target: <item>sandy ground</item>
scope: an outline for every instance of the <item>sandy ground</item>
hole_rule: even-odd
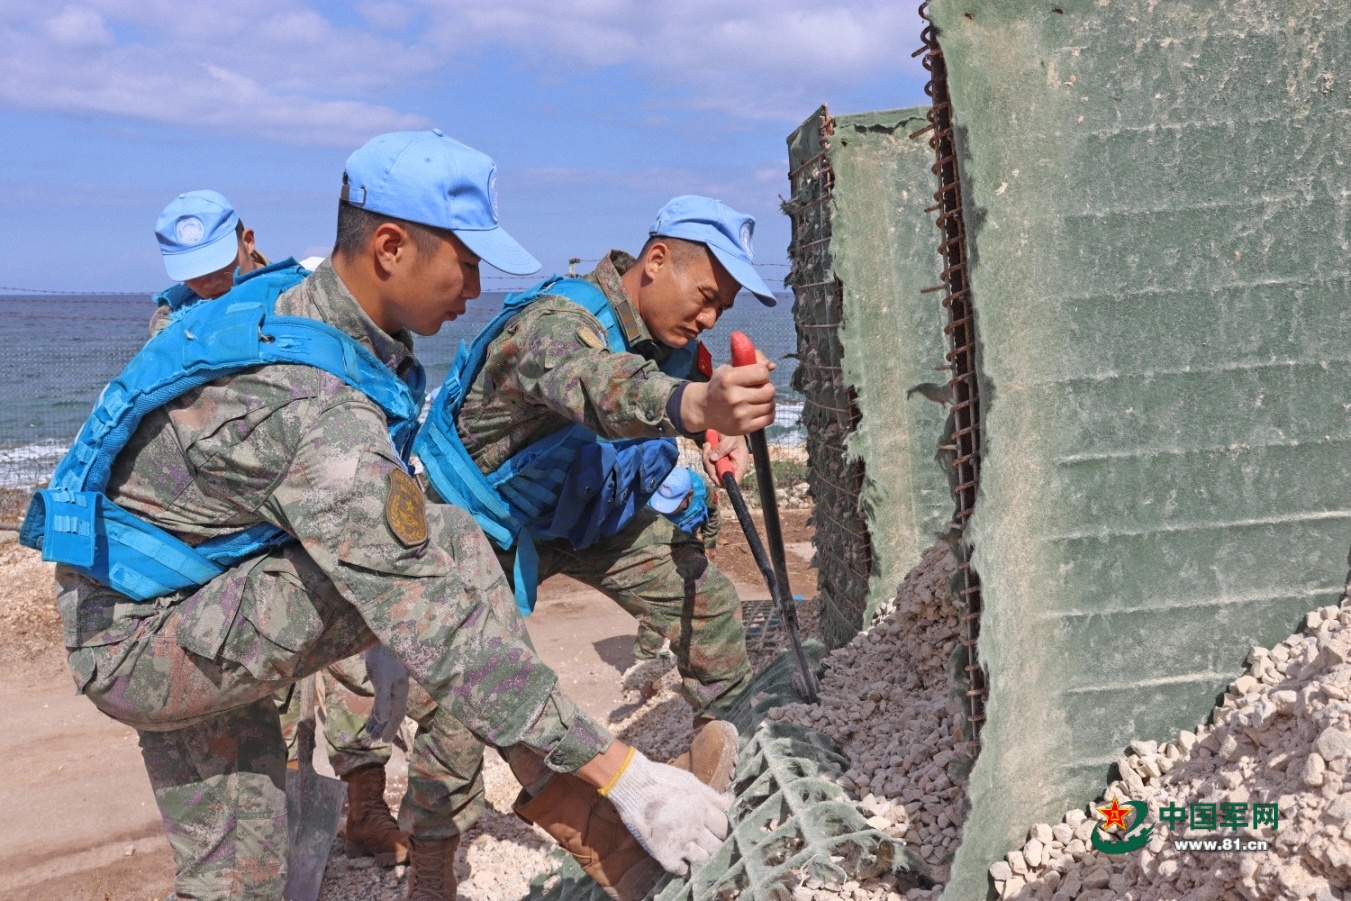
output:
[[[87,700],[75,694],[60,647],[60,625],[52,602],[50,567],[14,542],[13,532],[0,532],[0,812],[0,901],[120,901],[124,899],[162,899],[172,886],[172,864],[132,730],[101,715]],[[631,666],[635,622],[607,598],[563,576],[542,585],[539,608],[526,622],[539,654],[559,673],[566,691],[594,716],[621,724],[631,723],[632,695],[626,700],[619,676]],[[463,893],[481,898],[506,897],[492,885],[490,860],[504,844],[545,852],[545,843],[512,817],[491,809],[465,849],[466,876],[478,876],[478,889]],[[730,574],[750,608],[769,597],[733,519],[725,520],[717,563]],[[815,593],[815,573],[808,568],[811,552],[808,510],[783,511],[793,591],[811,598]],[[658,710],[638,711],[650,726],[658,713],[688,730],[688,709],[669,701]],[[385,870],[380,880],[385,889],[365,897],[401,897],[400,873]],[[500,774],[490,773],[490,796],[508,797],[515,789]],[[402,791],[401,760],[397,755],[390,768],[391,796]],[[332,864],[343,871],[353,865],[343,859]]]

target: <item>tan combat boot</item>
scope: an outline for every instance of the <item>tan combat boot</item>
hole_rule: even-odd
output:
[[[406,901],[455,901],[457,894],[457,881],[454,870],[455,857],[461,837],[457,835],[448,839],[438,840],[419,840],[415,835],[411,840],[411,864],[408,870]]]
[[[689,750],[668,763],[690,772],[702,782],[720,794],[727,791],[734,775],[738,748],[739,732],[731,722],[699,717],[695,719],[695,735]]]
[[[408,836],[400,830],[384,799],[386,781],[384,766],[377,764],[370,764],[356,769],[341,778],[348,785],[347,814],[344,837],[345,851],[348,857],[373,856],[377,866],[388,867],[403,863],[408,859],[409,847]]]
[[[554,774],[533,799],[523,790],[512,808],[524,821],[540,826],[574,857],[588,875],[615,901],[638,901],[648,894],[664,871],[660,864],[647,853],[626,827],[612,804],[600,795],[597,790],[579,778],[569,774]]]

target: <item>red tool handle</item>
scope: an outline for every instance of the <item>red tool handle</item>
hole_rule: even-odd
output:
[[[741,331],[734,331],[731,336],[731,346],[732,366],[737,367],[755,364],[757,360],[756,349],[751,339]]]
[[[734,470],[734,465],[730,456],[724,456],[715,462],[715,470],[720,480],[727,474],[732,474]],[[706,444],[715,448],[722,438],[717,431],[713,429],[708,429],[705,433],[705,438]]]

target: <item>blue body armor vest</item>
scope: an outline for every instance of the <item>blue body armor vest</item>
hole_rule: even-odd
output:
[[[501,549],[517,548],[513,577],[519,610],[528,615],[535,605],[539,567],[535,541],[566,537],[577,550],[624,528],[675,466],[679,453],[672,439],[605,440],[580,424],[569,425],[523,448],[492,473],[484,475],[463,445],[456,425],[466,394],[484,366],[489,345],[530,304],[545,295],[562,296],[586,309],[603,324],[611,351],[628,352],[628,342],[613,307],[600,289],[585,280],[554,277],[523,293],[506,298],[501,312],[467,346],[463,343],[418,435],[415,450],[431,483],[443,500],[470,511],[491,540]],[[673,352],[660,368],[668,374],[685,379],[693,368],[697,343]]]
[[[310,272],[289,259],[242,276],[230,292],[210,303],[197,305],[150,340],[103,392],[70,450],[57,466],[49,487],[35,493],[22,524],[20,542],[41,551],[45,561],[62,563],[140,602],[206,583],[242,560],[294,540],[288,533],[266,523],[191,546],[113,502],[104,494],[113,464],[146,414],[195,388],[240,371],[269,364],[303,364],[322,369],[368,395],[386,414],[394,447],[407,462],[416,432],[425,381],[421,366],[414,367],[405,383],[353,338],[330,325],[307,317],[277,315],[272,311],[279,295],[302,281]]]

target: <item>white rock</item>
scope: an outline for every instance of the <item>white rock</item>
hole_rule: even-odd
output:
[[[1315,742],[1315,747],[1325,760],[1329,762],[1346,758],[1351,758],[1351,733],[1342,728],[1330,727],[1325,729]]]
[[[1309,754],[1302,766],[1301,777],[1304,784],[1311,787],[1317,787],[1323,785],[1325,778],[1325,762],[1323,757],[1315,750]]]

